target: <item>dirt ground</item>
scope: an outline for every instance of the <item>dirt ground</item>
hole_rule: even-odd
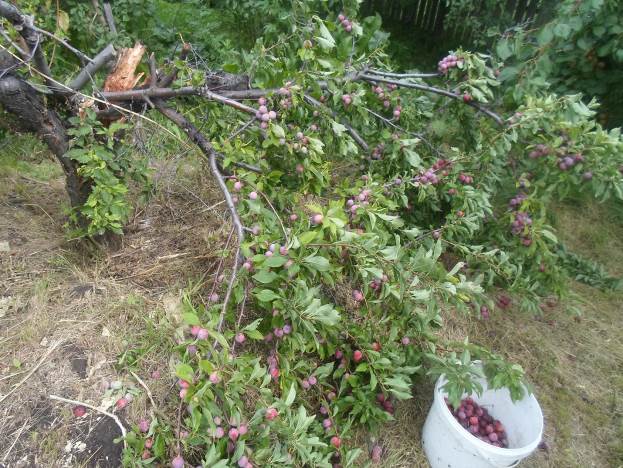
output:
[[[39,148],[27,140],[14,148],[5,144],[0,155],[0,413],[0,467],[121,466],[122,444],[115,441],[121,431],[113,419],[89,408],[81,418],[73,414],[76,404],[50,399],[50,395],[85,403],[104,411],[113,411],[127,427],[152,410],[151,398],[161,411],[173,411],[173,371],[167,350],[173,350],[183,291],[190,289],[200,295],[213,282],[213,273],[230,230],[223,217],[221,202],[207,175],[177,161],[157,168],[156,196],[146,209],[139,209],[117,249],[98,250],[65,238],[66,198],[59,170],[52,161],[40,162]],[[578,318],[562,311],[560,306],[546,307],[544,317],[534,318],[511,309],[494,312],[488,322],[447,315],[450,332],[488,346],[525,367],[545,415],[545,443],[541,450],[521,466],[532,467],[623,467],[623,400],[623,316],[621,309],[623,296],[576,284],[574,288],[584,314]],[[602,207],[564,206],[558,210],[557,225],[570,246],[576,251],[600,261],[613,273],[622,274],[623,223]],[[421,428],[429,407],[432,382],[422,382],[416,385],[414,398],[397,406],[396,419],[377,435],[385,450],[382,467],[427,467],[420,443]],[[111,409],[118,397],[126,395],[132,402],[121,411]],[[585,223],[578,227],[575,215],[585,213]]]
[[[212,280],[212,272],[221,256],[229,231],[211,181],[202,171],[194,171],[193,180],[185,185],[177,184],[170,175],[190,169],[176,160],[171,167],[157,166],[156,196],[146,209],[139,209],[118,247],[100,250],[83,242],[68,240],[63,226],[66,219],[66,197],[60,171],[51,160],[41,162],[38,148],[27,140],[14,148],[5,145],[0,175],[0,387],[0,466],[12,467],[85,466],[114,467],[121,465],[122,446],[114,440],[121,435],[115,421],[89,408],[83,417],[73,417],[75,405],[50,399],[51,395],[82,402],[110,412],[118,397],[129,395],[132,400],[126,409],[117,412],[123,425],[135,424],[149,407],[145,386],[162,408],[166,408],[174,379],[167,357],[158,352],[176,344],[172,335],[180,315],[182,291],[192,288],[199,295]],[[117,372],[118,365],[135,370],[140,382],[131,374]],[[157,380],[151,377],[155,369],[162,374]]]

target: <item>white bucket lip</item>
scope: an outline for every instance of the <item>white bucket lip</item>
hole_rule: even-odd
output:
[[[521,447],[505,448],[492,445],[480,440],[460,425],[456,420],[446,405],[444,398],[445,394],[441,387],[446,381],[443,375],[438,380],[435,386],[435,392],[433,404],[436,404],[443,413],[449,416],[449,418],[445,418],[450,424],[453,427],[469,436],[468,440],[481,449],[485,449],[491,453],[500,455],[523,458],[525,457],[528,450],[532,452],[542,440],[543,432],[543,418],[542,411],[534,395],[526,395],[526,397],[534,400],[541,416],[540,421],[539,435],[534,441]]]

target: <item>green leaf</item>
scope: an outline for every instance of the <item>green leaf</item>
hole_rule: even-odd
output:
[[[270,267],[279,267],[284,265],[288,260],[288,258],[284,256],[280,255],[274,255],[270,257],[269,257],[265,260],[264,265]]]
[[[563,39],[567,39],[571,33],[571,29],[569,25],[565,23],[558,23],[554,28],[553,32],[555,36],[559,37]]]
[[[306,245],[310,243],[314,240],[315,240],[318,234],[317,231],[307,231],[299,236],[299,241],[302,245]]]
[[[342,134],[346,132],[347,128],[343,125],[335,121],[331,121],[333,131],[337,136],[341,136]]]
[[[329,260],[323,257],[319,256],[312,256],[307,257],[303,259],[303,263],[309,267],[317,271],[325,272],[330,270],[330,264]]]
[[[551,231],[547,230],[542,230],[541,233],[543,236],[552,242],[556,244],[558,243],[558,239],[557,238]]]
[[[57,25],[58,29],[64,33],[68,31],[70,24],[70,19],[68,13],[62,10],[58,10],[57,15]]]
[[[541,30],[537,36],[537,41],[540,47],[551,42],[554,36],[554,35],[551,24],[547,24],[549,25],[544,26]]]
[[[238,64],[234,63],[227,63],[222,66],[223,70],[229,73],[237,73],[239,72],[239,68]]]
[[[285,132],[283,128],[280,125],[273,123],[271,127],[272,133],[278,138],[285,138]]]
[[[317,21],[320,35],[315,37],[317,41],[323,49],[329,50],[335,47],[335,41],[331,34],[325,25],[321,18],[315,17]]]
[[[190,325],[200,325],[200,321],[198,317],[195,313],[189,312],[187,312],[182,314],[182,318],[184,323]]]
[[[181,363],[176,366],[176,374],[179,378],[188,382],[192,382],[194,379],[194,373],[193,369],[190,365],[182,363]]]
[[[421,163],[421,161],[420,157],[418,153],[412,150],[405,148],[403,151],[405,155],[407,161],[411,166],[415,167],[419,167]]]
[[[401,231],[406,234],[408,238],[413,239],[417,237],[421,234],[421,230],[415,227],[405,230]]]
[[[289,407],[293,403],[296,396],[296,391],[294,383],[291,386],[285,401],[285,405]]]
[[[499,56],[501,60],[505,60],[510,57],[513,53],[510,46],[509,41],[505,39],[502,39],[497,43],[496,48],[496,52],[498,56]]]
[[[265,270],[260,270],[259,272],[254,275],[253,276],[254,279],[259,282],[265,284],[271,283],[273,281],[278,278],[277,274],[273,272]]]
[[[267,289],[263,289],[258,293],[254,293],[258,300],[262,302],[271,302],[281,298],[276,293],[271,290]]]

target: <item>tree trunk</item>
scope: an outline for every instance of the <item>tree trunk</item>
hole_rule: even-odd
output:
[[[39,95],[30,85],[15,75],[8,74],[0,79],[0,105],[8,112],[14,115],[18,131],[36,134],[48,147],[61,164],[66,177],[66,186],[72,206],[76,207],[84,204],[90,192],[90,184],[84,181],[77,173],[77,164],[65,155],[69,148],[66,130],[57,114],[53,111],[48,109]]]

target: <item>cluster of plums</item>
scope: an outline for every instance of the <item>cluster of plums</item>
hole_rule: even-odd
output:
[[[514,219],[511,224],[511,232],[515,235],[521,236],[521,241],[524,246],[529,246],[532,244],[532,240],[530,236],[525,234],[525,228],[532,225],[532,220],[530,216],[527,212],[517,211],[514,215]]]
[[[460,182],[466,185],[472,184],[473,182],[473,177],[469,175],[462,173],[460,174],[459,174],[458,178]]]
[[[507,436],[504,426],[499,420],[495,419],[489,414],[487,409],[475,402],[470,396],[461,401],[460,405],[456,409],[446,400],[447,407],[460,425],[473,435],[483,441],[496,447],[507,448],[509,447]]]
[[[566,155],[559,158],[558,162],[558,166],[560,170],[565,171],[571,168],[575,165],[584,161],[584,157],[578,153],[571,155]]]
[[[279,106],[284,109],[288,109],[292,106],[291,91],[289,88],[292,83],[287,81],[286,86],[279,88],[278,94],[284,97],[279,101]]]
[[[453,54],[452,54],[445,57],[438,62],[438,71],[443,74],[447,74],[448,70],[457,66],[457,64],[462,63],[462,59]]]
[[[520,206],[523,201],[527,198],[527,195],[523,193],[520,193],[514,197],[510,200],[509,205],[511,208],[515,209]]]
[[[530,159],[536,159],[540,157],[544,157],[549,155],[550,153],[550,148],[546,145],[542,144],[538,144],[528,155]]]
[[[430,185],[428,184],[434,185],[438,184],[440,181],[439,177],[438,177],[435,172],[433,168],[427,170],[422,174],[418,176],[414,177],[414,181],[422,185]]]
[[[388,108],[391,106],[391,102],[389,99],[389,93],[384,90],[381,86],[376,85],[372,85],[372,89],[374,93],[378,96],[378,98],[382,100],[384,108]],[[398,86],[394,84],[389,84],[388,87],[391,90],[395,90]]]
[[[374,160],[380,160],[382,157],[385,147],[386,146],[382,143],[381,143],[376,146],[373,148],[371,158]]]
[[[338,20],[345,31],[349,33],[352,31],[352,22],[343,14],[339,14],[338,16]]]
[[[346,204],[347,206],[347,210],[351,215],[355,215],[360,206],[367,206],[370,202],[370,198],[372,193],[370,189],[363,189],[360,193],[352,198],[347,200]]]
[[[258,99],[259,107],[255,115],[257,119],[261,121],[260,125],[262,129],[268,128],[268,122],[277,118],[277,113],[273,110],[269,110],[267,107],[267,102],[266,98],[262,97]]]
[[[299,151],[304,154],[308,154],[308,146],[310,142],[309,137],[305,136],[303,132],[299,131],[298,133],[297,131],[296,137],[298,141],[293,144],[293,149]],[[298,168],[297,167],[297,172],[299,172]]]
[[[395,410],[393,404],[390,399],[387,398],[384,393],[381,393],[377,394],[376,399],[379,405],[388,413],[393,415]]]

